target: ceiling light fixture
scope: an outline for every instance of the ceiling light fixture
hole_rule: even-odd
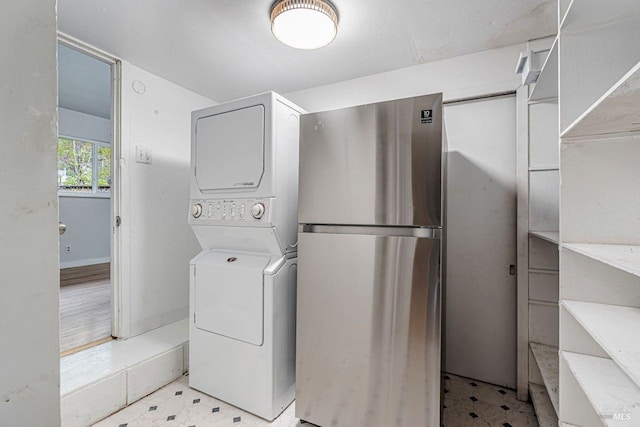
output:
[[[275,2],[271,10],[271,28],[274,35],[281,42],[291,47],[299,49],[317,49],[325,46],[332,42],[337,35],[338,17],[337,10],[331,3],[325,0],[280,0]]]

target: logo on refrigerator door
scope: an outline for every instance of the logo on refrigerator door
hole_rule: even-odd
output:
[[[421,120],[421,124],[433,123],[432,122],[433,118],[432,117],[432,109],[427,109],[429,110],[421,110],[421,114],[420,116]]]

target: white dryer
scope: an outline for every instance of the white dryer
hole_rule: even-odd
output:
[[[189,382],[192,387],[269,420],[275,419],[293,400],[295,389],[295,350],[297,211],[299,118],[304,111],[276,93],[271,92],[192,112],[191,193],[189,222],[203,249],[190,263],[190,329]]]

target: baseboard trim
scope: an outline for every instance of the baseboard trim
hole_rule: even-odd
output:
[[[87,259],[72,261],[60,262],[59,268],[62,269],[78,267],[86,266],[111,262],[110,257],[104,257],[102,258],[97,258]]]
[[[109,281],[111,278],[111,263],[105,263],[96,264],[60,269],[60,286],[65,286],[69,285],[87,283],[101,281]]]

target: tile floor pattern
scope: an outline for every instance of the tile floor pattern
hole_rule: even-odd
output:
[[[188,387],[188,376],[183,376],[174,382],[94,425],[98,427],[142,427],[153,426],[182,427],[307,427],[313,425],[302,423],[295,416],[295,402],[287,408],[281,416],[271,423]],[[530,404],[518,401],[514,391],[452,375],[445,375],[445,396],[443,422],[443,427],[538,427],[533,408]]]
[[[444,376],[445,382],[445,388],[444,407],[442,425],[448,427],[539,427],[532,404],[517,400],[515,391],[485,383],[449,374]]]

